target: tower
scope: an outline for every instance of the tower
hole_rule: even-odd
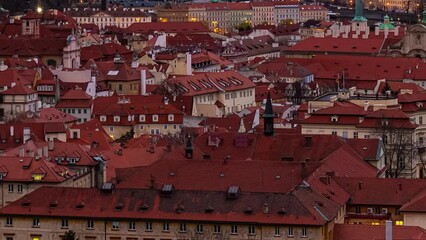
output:
[[[353,19],[352,20],[352,30],[358,33],[358,32],[362,31],[366,31],[367,27],[368,28],[367,24],[367,20],[363,15],[363,1],[361,0],[356,0],[356,4],[355,15]]]
[[[32,10],[28,10],[26,14],[21,18],[22,22],[22,30],[21,34],[24,36],[29,36],[38,38],[40,35],[40,24],[41,16],[33,11]]]
[[[266,105],[265,106],[265,110],[263,115],[264,121],[264,135],[267,136],[272,136],[274,133],[274,119],[275,115],[273,111],[271,98],[270,96],[270,92],[268,92],[267,97]]]

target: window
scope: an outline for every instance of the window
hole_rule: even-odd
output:
[[[101,122],[105,122],[106,120],[106,116],[100,116],[100,120]]]
[[[397,225],[401,225],[400,226],[404,225],[403,221],[402,220],[398,220],[394,223]]]
[[[419,116],[419,125],[422,125],[423,123],[423,117],[421,116]]]
[[[186,232],[187,231],[186,224],[187,223],[181,223],[179,228],[179,232]]]
[[[365,140],[366,139],[369,139],[371,137],[368,135],[364,135]]]
[[[14,191],[14,185],[12,184],[8,184],[8,191],[9,193]]]
[[[120,116],[114,116],[114,122],[120,122]]]
[[[256,234],[255,227],[256,226],[251,226],[253,225],[249,226],[248,227],[248,234],[251,235],[255,235]]]
[[[347,131],[343,131],[342,133],[342,137],[345,139],[349,138],[348,137],[348,132]]]
[[[238,234],[238,226],[236,225],[231,225],[231,234]]]
[[[109,128],[109,132],[113,132],[114,131],[114,127],[110,126]]]
[[[288,236],[294,236],[294,231],[293,227],[289,227],[288,230]]]
[[[113,221],[112,224],[112,229],[115,230],[119,230],[119,221]]]
[[[281,236],[280,228],[281,227],[277,226],[275,228],[274,236]]]
[[[94,229],[94,221],[92,220],[88,220],[87,223],[87,229]]]
[[[34,218],[33,221],[33,227],[40,227],[40,219],[38,218]]]
[[[195,229],[196,233],[203,233],[203,225],[201,224],[197,224],[196,227],[196,231]]]
[[[140,123],[141,122],[145,122],[145,115],[140,115],[139,118]]]
[[[361,212],[361,207],[357,206],[356,208],[355,206],[355,213],[360,214]]]
[[[129,224],[129,230],[136,230],[136,222],[132,221],[130,221]]]
[[[153,123],[154,122],[158,122],[158,115],[153,115],[152,118]]]
[[[78,114],[81,114],[81,109],[78,109]]]
[[[5,239],[8,240],[13,240],[13,236],[5,236]]]
[[[353,134],[353,138],[356,139],[358,138],[358,132],[354,132]]]
[[[173,114],[169,114],[168,116],[168,120],[169,122],[174,121],[174,115]]]
[[[153,227],[152,222],[146,222],[146,229],[144,230],[148,231],[152,231],[153,229]]]
[[[12,217],[7,217],[6,220],[6,226],[12,226],[13,225],[13,221]]]
[[[221,225],[217,224],[215,224],[214,227],[214,233],[216,234],[221,233]]]
[[[170,231],[169,224],[170,223],[167,222],[163,223],[163,231],[167,231],[166,232]]]
[[[332,131],[332,135],[337,135],[337,132],[336,131]]]
[[[302,237],[307,237],[307,228],[306,227],[302,227],[301,236]]]
[[[62,219],[61,222],[61,227],[64,228],[68,228],[68,219]]]

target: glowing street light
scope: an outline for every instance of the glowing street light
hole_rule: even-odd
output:
[[[41,14],[43,10],[41,6],[38,6],[36,10],[37,12],[37,13]]]

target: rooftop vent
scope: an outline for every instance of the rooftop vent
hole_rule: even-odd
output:
[[[58,206],[58,202],[56,201],[52,201],[51,203],[50,201],[49,207],[53,208]]]
[[[85,207],[85,203],[83,201],[79,201],[81,202],[77,203],[76,208],[79,208],[80,209]]]
[[[117,203],[115,207],[116,212],[117,211],[121,211],[123,209],[124,205],[123,203]]]
[[[281,208],[278,212],[278,214],[283,215],[285,215],[287,212],[285,208]]]
[[[139,210],[140,209],[142,211],[147,211],[149,208],[148,204],[144,203],[140,206]]]
[[[214,210],[214,208],[210,203],[205,210],[206,213],[212,213]]]
[[[247,207],[244,209],[244,213],[247,214],[252,214],[253,213],[253,209],[249,207]]]

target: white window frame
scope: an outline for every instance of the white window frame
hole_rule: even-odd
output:
[[[13,226],[13,218],[11,217],[6,217],[6,221],[5,225],[8,226]]]
[[[139,121],[141,122],[145,122],[146,120],[146,119],[145,115],[139,115]]]
[[[294,235],[294,228],[292,227],[288,227],[288,234],[286,234],[290,237],[293,237]]]
[[[170,232],[170,224],[168,222],[164,222],[163,225],[162,231],[165,232]]]
[[[153,231],[153,223],[149,221],[150,222],[146,222],[145,227],[145,231]]]
[[[174,121],[174,114],[168,114],[168,121],[170,122]]]
[[[187,232],[187,228],[186,223],[180,223],[179,228],[179,232]]]
[[[203,232],[204,229],[203,224],[197,224],[196,227],[195,232],[198,233],[203,233],[204,231]]]
[[[61,228],[68,228],[69,226],[68,219],[64,218],[66,219],[61,219]]]
[[[129,224],[129,229],[127,230],[134,231],[136,230],[136,222],[134,221],[130,221]]]
[[[91,220],[87,220],[87,229],[94,229],[94,221],[90,219]]]
[[[307,228],[306,227],[302,227],[301,232],[301,237],[306,238],[308,235]]]
[[[114,122],[120,122],[120,118],[121,120],[120,116],[114,116],[113,119]]]
[[[100,122],[105,122],[107,119],[108,118],[104,115],[103,115],[101,116],[100,117]]]
[[[41,223],[39,218],[33,218],[33,227],[40,227]]]
[[[249,225],[248,228],[248,235],[256,235],[256,230],[255,226],[251,225]]]
[[[218,234],[221,233],[221,225],[219,224],[214,224],[214,228],[213,232],[214,234]]]
[[[158,122],[159,118],[159,116],[155,114],[156,115],[152,115],[152,121],[154,122]]]
[[[281,236],[281,230],[279,226],[275,226],[274,235],[275,236]]]
[[[231,234],[238,234],[238,225],[231,225]]]

